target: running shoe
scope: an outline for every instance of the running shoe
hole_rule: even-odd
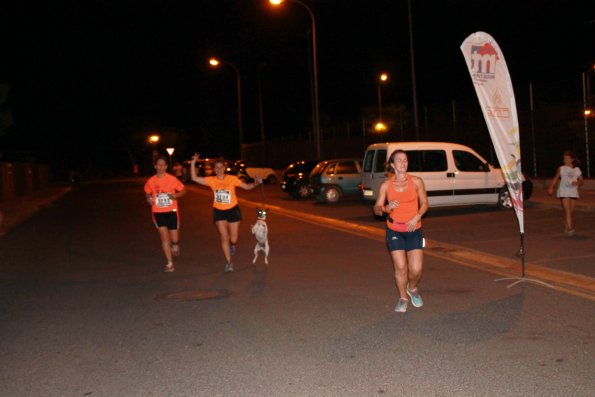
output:
[[[225,266],[225,272],[233,272],[234,268],[233,269],[233,264],[231,263],[227,263]]]
[[[235,244],[230,244],[230,255],[234,256],[236,252],[236,248]]]
[[[173,263],[168,263],[165,267],[165,272],[174,272],[174,267]]]
[[[408,303],[410,302],[406,299],[402,298],[400,298],[394,310],[395,310],[395,312],[403,313],[407,311]]]
[[[423,301],[416,287],[414,290],[410,290],[408,286],[406,290],[406,291],[409,296],[414,307],[422,307],[423,305]]]

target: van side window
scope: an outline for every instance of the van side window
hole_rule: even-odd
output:
[[[356,174],[358,173],[358,169],[355,162],[351,161],[347,161],[345,162],[341,162],[337,165],[336,170],[336,174]]]
[[[331,175],[335,173],[335,168],[336,164],[331,164],[327,169],[325,173],[329,175]]]
[[[447,163],[446,152],[442,150],[421,150],[417,151],[407,151],[408,159],[408,171],[413,172],[438,172],[447,170]]]
[[[372,170],[374,157],[375,151],[371,150],[366,153],[364,161],[363,172],[371,172]]]
[[[385,150],[377,150],[376,153],[374,168],[374,172],[385,172],[385,165],[387,157],[387,151]]]
[[[470,172],[484,172],[486,171],[484,163],[473,154],[465,151],[453,150],[453,156],[455,163],[456,168],[461,171]]]

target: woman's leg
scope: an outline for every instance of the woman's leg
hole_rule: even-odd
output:
[[[565,216],[565,232],[567,232],[574,229],[573,217],[573,213],[575,204],[573,199],[569,198],[562,198],[561,200],[562,206],[564,210]]]
[[[407,252],[408,272],[408,281],[410,290],[415,290],[416,287],[421,278],[423,269],[423,249],[415,249]]]
[[[171,244],[171,251],[173,255],[178,256],[179,256],[180,252],[179,245],[179,230],[175,229],[171,229],[173,230],[169,230],[169,236]]]
[[[390,251],[393,264],[396,283],[398,290],[400,298],[407,299],[406,291],[408,280],[408,268],[406,252],[403,250]]]
[[[228,228],[228,222],[225,220],[222,220],[215,222],[220,236],[221,244],[221,248],[225,257],[226,263],[231,263],[230,247],[229,246],[230,238]]]
[[[236,222],[228,223],[229,237],[229,242],[234,245],[237,244],[239,233],[240,221]]]
[[[169,264],[173,264],[173,262],[170,244],[170,235],[169,231],[167,227],[159,227],[158,230],[159,232],[163,250],[168,263]]]

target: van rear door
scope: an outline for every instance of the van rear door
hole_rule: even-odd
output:
[[[385,163],[387,159],[387,149],[369,149],[366,153],[362,170],[362,176],[361,180],[362,186],[362,198],[367,201],[375,201],[378,196],[379,187],[386,179]]]

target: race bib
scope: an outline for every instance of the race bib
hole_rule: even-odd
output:
[[[160,193],[156,194],[156,205],[158,208],[162,208],[171,206],[173,202],[168,193]]]
[[[231,192],[228,190],[221,189],[215,191],[215,202],[223,204],[230,204],[231,202]]]

